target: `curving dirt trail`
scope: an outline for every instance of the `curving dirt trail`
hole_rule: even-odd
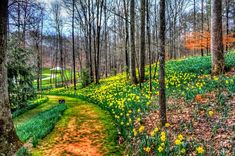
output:
[[[110,153],[115,154],[119,153],[118,147],[115,143],[115,134],[115,128],[110,130],[108,126],[113,126],[112,122],[107,114],[102,110],[95,105],[89,104],[74,98],[63,97],[59,97],[49,96],[50,99],[55,99],[64,98],[68,107],[64,114],[62,118],[57,124],[53,131],[45,138],[41,141],[37,147],[32,149],[31,152],[36,156],[90,156],[100,156],[110,154]],[[105,124],[109,122],[109,125]],[[112,133],[106,133],[110,131]],[[111,138],[113,141],[109,141]]]

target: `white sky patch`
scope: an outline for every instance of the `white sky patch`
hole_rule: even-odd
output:
[[[60,0],[36,0],[36,1],[44,3],[45,11],[46,11],[45,14],[44,32],[45,33],[55,33],[53,17],[53,14],[51,10],[53,2],[54,3],[64,3]],[[61,7],[61,13],[60,11],[61,16],[60,18],[62,19],[64,24],[63,25],[64,29],[63,27],[63,34],[70,34],[70,33],[67,29],[71,27],[66,23],[69,23],[70,16],[67,11],[62,5]]]

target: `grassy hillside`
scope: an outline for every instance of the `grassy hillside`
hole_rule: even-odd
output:
[[[169,118],[169,122],[164,128],[160,129],[158,121],[158,97],[159,91],[158,76],[153,81],[153,93],[149,92],[149,83],[147,80],[141,87],[130,84],[124,73],[106,79],[102,79],[99,85],[92,84],[88,87],[79,90],[75,93],[72,87],[68,89],[60,88],[54,89],[45,93],[59,95],[64,95],[81,98],[96,103],[102,108],[109,111],[115,121],[120,133],[125,139],[126,143],[131,144],[127,149],[127,153],[137,152],[143,155],[153,153],[160,155],[179,154],[183,155],[191,153],[197,154],[208,153],[213,154],[233,153],[230,142],[227,147],[220,145],[215,145],[196,133],[198,123],[209,125],[208,131],[211,131],[212,138],[220,137],[221,133],[217,132],[224,127],[229,141],[231,141],[230,132],[234,132],[234,125],[229,124],[223,127],[225,120],[231,121],[234,117],[231,112],[234,112],[234,105],[228,104],[230,99],[227,97],[232,97],[235,90],[235,77],[232,75],[216,77],[211,78],[209,74],[211,69],[211,57],[193,57],[180,60],[168,61],[166,65],[166,90],[168,99],[168,112],[172,113],[177,115],[172,117],[180,117],[183,111],[191,113],[189,118],[190,122],[186,125],[180,122],[182,118],[175,124],[173,119]],[[226,69],[230,69],[235,66],[235,53],[231,52],[225,56],[226,64]],[[146,69],[146,77],[149,77],[148,66]],[[152,114],[155,119],[150,119]],[[191,126],[190,132],[187,128]],[[217,127],[213,127],[216,123]]]

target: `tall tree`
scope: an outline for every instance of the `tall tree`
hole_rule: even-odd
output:
[[[194,7],[193,11],[194,9],[193,16],[193,32],[196,32],[196,0],[193,0],[193,9]],[[194,51],[194,55],[195,53],[195,48],[193,49]]]
[[[204,0],[201,0],[201,43],[203,39],[204,29]],[[203,48],[202,46],[201,48],[201,56],[203,56],[204,55]]]
[[[226,35],[230,34],[229,33],[229,15],[230,1],[228,0],[226,0],[225,4],[226,10]],[[228,46],[226,43],[226,48],[225,46],[226,52],[228,50]]]
[[[133,84],[137,84],[136,69],[136,65],[135,61],[136,57],[135,46],[135,0],[131,0],[130,5],[130,36],[131,48],[130,65],[130,70],[131,80]]]
[[[12,119],[11,114],[8,95],[7,82],[7,70],[5,66],[6,64],[6,59],[7,39],[7,31],[8,11],[8,0],[3,0],[1,1],[0,10],[0,109],[1,107],[0,114],[0,154],[7,155],[13,155],[21,145],[21,144],[16,134]]]
[[[149,67],[149,89],[151,93],[152,91],[152,59],[151,44],[151,34],[150,30],[151,32],[150,27],[150,17],[149,12],[150,14],[150,9],[149,2],[151,1],[147,0],[146,4],[147,16],[146,14],[147,18],[147,40],[148,44],[147,42],[148,47],[148,51]]]
[[[223,48],[222,29],[222,0],[212,0],[211,3],[211,43],[212,61],[212,75],[217,75],[223,73],[224,69],[224,59]]]
[[[74,86],[74,90],[76,90],[76,67],[75,52],[75,43],[74,30],[75,16],[75,0],[73,0],[72,3],[72,48],[73,62],[73,77],[74,75],[73,80]]]
[[[125,22],[125,57],[126,73],[126,78],[129,79],[129,61],[128,52],[128,48],[129,32],[129,28],[128,13],[128,9],[127,4],[128,6],[128,1],[123,0],[124,6]]]
[[[145,76],[145,47],[146,49],[145,44],[145,25],[146,19],[145,21],[146,9],[146,2],[145,0],[141,0],[141,34],[140,39],[141,37],[140,41],[141,39],[140,58],[140,76],[139,81],[141,84],[144,80]]]
[[[160,65],[159,70],[159,84],[160,86],[159,97],[160,111],[161,123],[163,127],[167,121],[166,112],[166,103],[165,86],[165,26],[166,28],[165,21],[165,0],[160,0],[160,28],[159,32],[160,44],[159,61]]]

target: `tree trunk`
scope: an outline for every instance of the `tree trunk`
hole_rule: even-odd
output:
[[[150,19],[149,12],[150,14],[149,0],[147,0],[146,6],[147,14],[147,30],[148,46],[148,51],[149,67],[149,91],[152,92],[152,59],[151,44],[151,35],[150,31],[151,33],[150,26]]]
[[[145,21],[146,23],[145,16],[146,9],[145,2],[146,4],[145,0],[141,0],[141,37],[140,35],[141,41],[140,57],[140,77],[139,81],[141,84],[144,80],[145,76],[145,47],[146,49],[145,44]]]
[[[160,64],[159,73],[159,84],[160,86],[159,97],[160,111],[161,123],[163,127],[167,121],[166,114],[166,103],[165,86],[165,0],[160,0],[160,33],[159,31],[160,39],[160,45],[159,60]]]
[[[135,48],[135,0],[131,0],[130,5],[130,30],[131,48],[130,65],[131,80],[133,84],[137,84],[136,69],[136,65],[135,61],[136,57]]]
[[[89,45],[88,43],[89,47],[89,60],[90,58],[89,63],[89,79],[90,83],[94,81],[93,70],[92,61],[93,63],[92,58],[92,35],[91,37],[92,33],[92,29],[91,18],[91,9],[90,7],[91,3],[90,5],[91,1],[89,0],[88,1],[88,37]]]
[[[128,51],[128,47],[129,33],[129,29],[128,31],[129,27],[128,14],[128,9],[127,7],[128,3],[127,1],[127,5],[125,1],[126,0],[123,0],[124,5],[125,19],[125,57],[126,73],[126,78],[128,81],[129,77],[129,62]]]
[[[224,69],[224,56],[223,51],[222,32],[222,1],[220,0],[212,0],[211,3],[211,43],[212,61],[212,75],[218,75],[223,73]]]
[[[202,41],[204,36],[204,27],[203,29],[204,21],[204,0],[201,0],[201,43]],[[203,47],[202,42],[201,44],[201,56],[204,56]]]
[[[73,4],[72,8],[73,6],[72,13],[72,48],[73,62],[73,76],[74,90],[76,90],[76,67],[75,52],[75,44],[74,29],[74,22],[75,22],[74,20],[75,16],[74,18],[75,14],[75,0],[73,0],[73,2],[72,6]]]
[[[194,9],[193,16],[193,31],[195,34],[196,30],[196,0],[193,0]],[[193,55],[195,55],[196,51],[194,47],[193,50]],[[194,41],[196,39],[194,36]]]
[[[3,0],[1,1],[0,10],[0,109],[1,107],[0,114],[0,154],[6,155],[9,156],[13,155],[21,145],[21,144],[16,134],[12,119],[11,114],[8,95],[7,76],[7,70],[5,66],[6,62],[6,58],[7,38],[7,29],[8,9],[8,0]]]
[[[228,37],[229,31],[229,0],[226,0],[226,34]],[[228,51],[228,45],[226,42],[226,51]]]

